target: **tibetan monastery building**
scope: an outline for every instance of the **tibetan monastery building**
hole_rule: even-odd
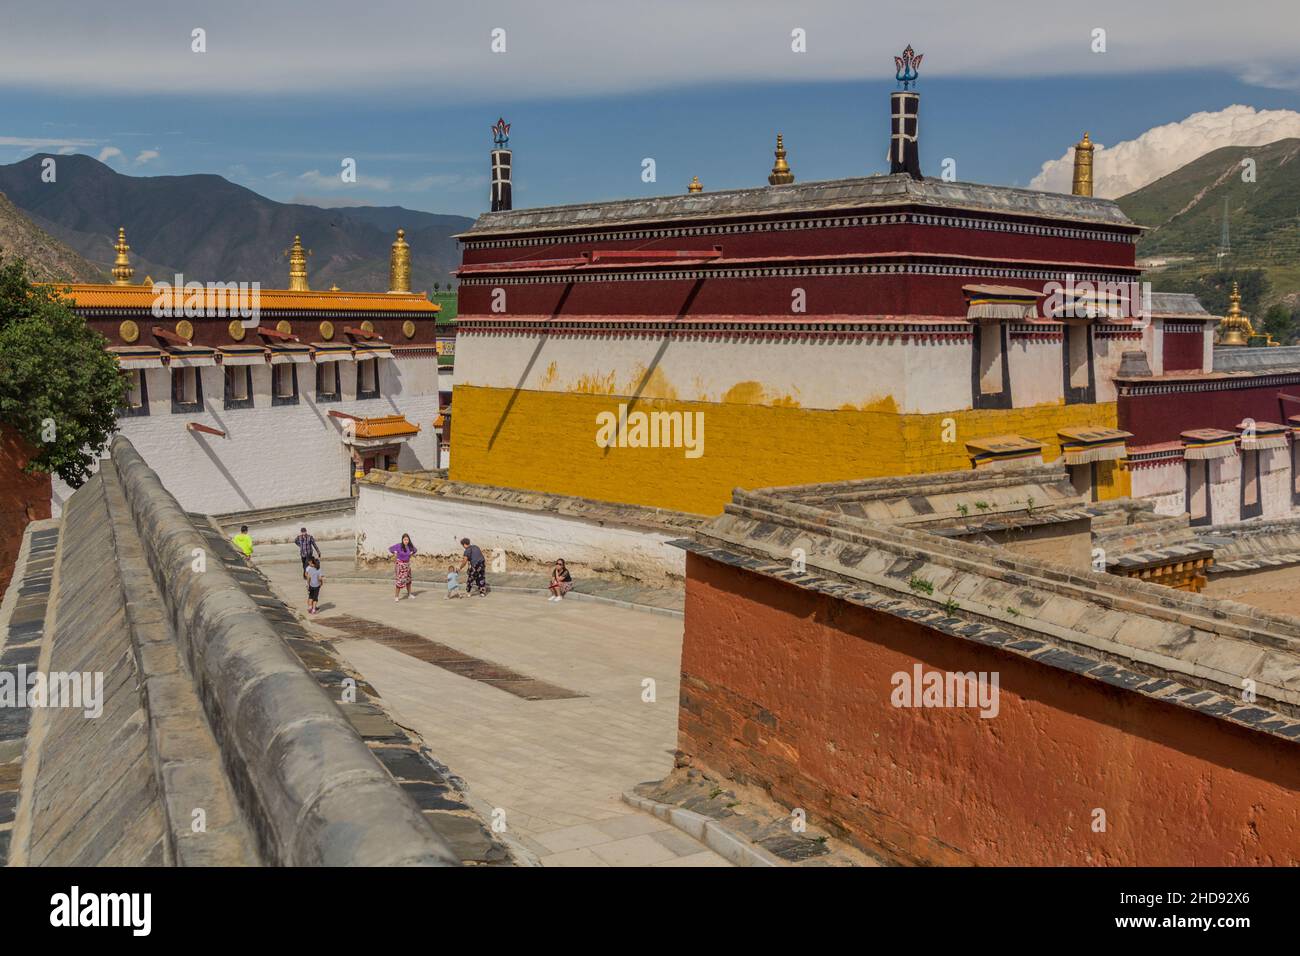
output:
[[[1024,458],[1066,461],[1077,488],[1094,500],[1149,494],[1170,514],[1208,499],[1202,489],[1241,472],[1204,462],[1243,451],[1237,428],[1248,416],[1275,423],[1290,471],[1288,424],[1278,411],[1274,381],[1216,372],[1214,339],[1217,322],[1191,296],[1139,294],[1135,247],[1141,229],[1112,201],[1091,196],[1091,141],[1077,144],[1074,194],[1065,195],[921,177],[918,164],[917,93],[907,88],[893,94],[890,174],[797,184],[781,140],[768,187],[707,192],[696,180],[683,195],[531,209],[498,202],[462,235],[454,480],[709,514],[719,513],[735,489],[946,471]],[[1260,385],[1252,401],[1212,414],[1218,395],[1242,395],[1248,379]],[[1141,470],[1131,474],[1124,462],[1131,451]],[[1209,427],[1224,434],[1183,436]],[[1274,505],[1291,509],[1289,492]]]
[[[130,381],[129,405],[120,412],[119,428],[187,511],[219,514],[346,498],[356,478],[373,469],[424,470],[445,465],[447,416],[440,414],[450,402],[452,366],[439,360],[451,341],[438,330],[438,305],[409,289],[409,248],[400,230],[393,246],[389,292],[316,291],[308,288],[305,253],[297,236],[290,252],[289,290],[240,289],[236,284],[186,284],[181,291],[160,283],[132,284],[124,234],[119,234],[113,284],[73,284],[68,293],[73,309],[104,337]],[[53,498],[57,509],[71,492],[56,479]]]

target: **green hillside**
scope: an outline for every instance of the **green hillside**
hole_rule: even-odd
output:
[[[1211,152],[1117,201],[1128,216],[1151,230],[1139,241],[1138,258],[1167,258],[1167,264],[1153,268],[1147,275],[1157,290],[1181,288],[1207,274],[1261,269],[1268,281],[1264,304],[1282,300],[1293,306],[1300,304],[1300,139],[1291,138],[1256,147],[1226,147]],[[1231,253],[1219,256],[1226,201]],[[1254,160],[1254,182],[1243,181],[1243,159]]]

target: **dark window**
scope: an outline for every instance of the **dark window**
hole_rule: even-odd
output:
[[[129,369],[124,372],[128,379],[129,389],[120,413],[122,417],[140,417],[149,415],[149,401],[146,369]]]
[[[316,367],[316,398],[318,402],[338,401],[341,397],[341,390],[339,362],[320,362]]]
[[[254,397],[252,381],[252,367],[245,365],[224,367],[225,402],[224,407],[228,410],[232,409],[251,408],[254,404]]]
[[[203,411],[203,398],[201,369],[193,367],[171,368],[172,382],[172,412],[184,414]]]
[[[1008,408],[1012,407],[1007,339],[1007,328],[1005,323],[994,321],[977,322],[972,341],[972,365],[973,407],[977,409],[990,408]]]
[[[1093,363],[1092,336],[1091,325],[1068,323],[1064,325],[1063,356],[1064,395],[1066,404],[1091,403],[1095,401],[1095,376]]]
[[[1263,510],[1261,492],[1261,464],[1258,450],[1243,450],[1240,457],[1241,469],[1240,485],[1241,489],[1241,520],[1261,515]]]
[[[1191,525],[1203,525],[1210,524],[1212,520],[1212,512],[1210,496],[1210,460],[1187,460],[1186,465],[1187,476],[1186,489],[1186,510],[1189,516]]]
[[[379,384],[379,364],[378,359],[371,359],[356,361],[357,377],[357,399],[371,399],[380,397]]]
[[[298,389],[296,373],[296,363],[290,363],[272,364],[272,406],[294,405],[298,403]]]

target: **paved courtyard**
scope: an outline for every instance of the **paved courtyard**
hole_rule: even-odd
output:
[[[391,581],[330,581],[331,567],[342,577],[356,573],[342,542],[325,545],[322,612],[311,625],[337,641],[338,652],[376,688],[396,720],[419,733],[437,758],[467,782],[473,797],[504,813],[508,833],[548,866],[580,865],[727,866],[728,862],[680,831],[621,802],[620,794],[638,782],[661,779],[671,770],[675,750],[682,627],[680,618],[588,601],[548,602],[543,595],[497,591],[486,598],[447,600],[440,587],[416,584],[416,599],[394,603]],[[409,632],[470,657],[501,666],[553,688],[581,695],[567,699],[530,699],[396,649],[392,644],[357,637],[357,619]],[[258,562],[284,601],[305,610],[305,589],[292,548],[270,547],[258,553]],[[352,627],[350,632],[329,627],[331,617]]]

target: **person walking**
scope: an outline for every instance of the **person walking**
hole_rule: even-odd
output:
[[[238,534],[232,537],[232,542],[244,556],[246,560],[251,559],[253,552],[253,542],[251,537],[248,533],[248,525],[242,525]]]
[[[476,588],[479,596],[486,596],[487,588],[485,576],[486,568],[486,562],[482,551],[478,546],[471,543],[468,537],[460,539],[460,543],[463,548],[463,559],[459,569],[468,569],[466,590],[467,596],[473,596]]]
[[[572,590],[572,577],[563,559],[557,559],[552,572],[549,588],[552,596],[547,600],[554,602],[562,601],[565,594]]]
[[[320,590],[324,576],[320,568],[319,558],[311,557],[304,569],[304,577],[307,581],[308,607],[308,615],[318,614],[318,603]]]
[[[294,542],[299,548],[304,574],[306,571],[310,560],[314,555],[318,562],[322,555],[314,537],[303,527]]]
[[[403,534],[399,543],[391,546],[389,550],[396,558],[395,573],[395,602],[400,601],[402,588],[406,589],[408,600],[414,597],[411,589],[412,577],[410,562],[417,550],[408,534]]]

